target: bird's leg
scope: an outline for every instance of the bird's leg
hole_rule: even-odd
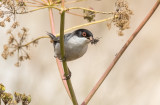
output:
[[[67,74],[64,74],[64,79],[62,80],[67,80],[71,78],[71,72],[69,68],[68,69],[69,74],[65,75]]]

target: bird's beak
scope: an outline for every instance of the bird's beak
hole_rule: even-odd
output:
[[[92,45],[93,44],[95,43],[95,40],[92,35],[91,37],[90,35],[89,39]]]
[[[94,39],[93,36],[90,36],[89,39],[91,42],[95,40]]]
[[[91,44],[95,44],[100,40],[98,39],[94,39],[93,36],[90,36],[89,39],[91,43]]]

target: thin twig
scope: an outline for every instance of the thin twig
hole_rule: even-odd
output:
[[[65,30],[64,32],[66,32],[79,28],[91,25],[103,22],[108,21],[114,18],[115,17],[111,17],[109,18],[100,20],[88,23],[76,26],[70,28]],[[59,35],[58,33],[57,36]]]
[[[49,36],[43,36],[39,37],[25,44],[20,46],[20,47],[24,47],[27,46],[32,43],[40,39],[45,38],[49,38]]]
[[[102,19],[102,20],[94,21],[94,22],[90,22],[90,23],[82,24],[82,25],[75,26],[68,29],[64,30],[65,34],[67,32],[78,28],[85,27],[85,26],[88,26],[93,24],[101,23],[101,22],[109,21],[109,20],[113,19],[114,17],[111,17],[106,19]],[[41,36],[23,45],[21,47],[23,47],[28,45],[34,42],[33,42],[43,38],[51,38],[49,36]],[[59,36],[60,34],[56,34],[56,36]],[[53,33],[53,32],[52,32]],[[55,33],[55,32],[54,32]],[[54,34],[55,35],[55,34]]]
[[[28,4],[40,5],[41,6],[45,4],[41,4],[33,2],[25,1],[25,2],[27,5],[28,7]]]
[[[27,7],[35,7],[38,8],[43,6],[37,6],[39,5],[35,6],[37,5],[27,5]],[[18,13],[17,11],[17,14],[19,14],[30,13],[28,12]]]
[[[36,0],[31,0],[42,5],[44,5],[44,3]]]
[[[55,6],[43,6],[32,10],[20,13],[15,13],[18,14],[24,14],[32,12],[43,9],[48,8],[53,8],[57,10],[61,11],[61,9]]]
[[[106,12],[98,11],[91,9],[80,7],[72,7],[67,9],[68,10],[79,9],[89,11],[96,13],[107,14],[114,14],[111,12]]]
[[[43,3],[48,5],[48,1],[46,0],[42,0],[40,1],[45,2]]]
[[[84,17],[84,15],[82,15],[74,13],[67,11],[65,12],[67,13],[75,16]]]
[[[87,0],[75,0],[73,1],[69,1],[65,2],[65,4],[69,4],[78,2],[85,1]]]
[[[159,5],[160,4],[160,0],[158,0],[148,14],[137,28],[131,36],[127,41],[124,46],[123,46],[119,52],[113,60],[105,72],[100,79],[96,84],[92,90],[90,92],[81,105],[87,105],[90,100],[97,90],[108,75],[117,62],[124,52],[128,47],[133,40],[137,35],[146,23],[150,18]]]

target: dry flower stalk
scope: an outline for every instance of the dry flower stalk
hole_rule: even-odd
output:
[[[0,25],[1,27],[5,27],[5,22],[10,22],[13,17],[15,21],[16,19],[16,14],[22,14],[31,12],[42,9],[47,8],[53,8],[59,10],[60,12],[61,13],[65,11],[65,12],[71,10],[70,8],[64,8],[64,0],[44,0],[40,1],[36,0],[1,0],[0,8],[2,6],[6,8],[6,11],[0,11],[0,18],[3,18],[1,22],[0,20]],[[14,22],[13,25],[11,25],[11,29],[8,31],[9,37],[8,43],[5,45],[4,46],[2,56],[5,60],[6,58],[7,60],[8,56],[13,56],[16,51],[18,56],[18,60],[15,64],[15,66],[19,67],[22,61],[27,60],[25,59],[30,59],[30,57],[26,50],[27,50],[30,44],[23,44],[26,40],[26,38],[28,35],[27,31],[28,32],[26,28],[22,28],[21,32],[18,32],[16,36],[16,34],[14,34],[13,30],[17,29],[18,26],[19,28],[19,23],[17,22]],[[116,4],[115,2],[116,10],[117,11],[110,13],[103,12],[97,11],[92,10],[94,9],[78,8],[77,9],[79,9],[83,10],[84,14],[84,19],[86,19],[93,24],[91,21],[95,21],[94,24],[98,23],[98,20],[96,23],[95,19],[96,13],[106,14],[110,14],[114,15],[114,17],[111,22],[110,24],[106,25],[111,28],[111,23],[115,23],[113,24],[120,29],[119,34],[119,35],[123,35],[122,31],[129,28],[130,15],[132,15],[132,11],[128,8],[128,3],[123,0],[117,0]],[[15,93],[16,101],[11,101],[14,105],[14,103],[18,103],[21,99],[22,101],[22,105],[27,105],[30,103],[31,99],[31,97],[24,94],[19,94]],[[38,44],[38,40],[33,40],[31,43],[36,46]],[[28,11],[27,12],[27,7],[36,7],[36,9]],[[61,3],[62,1],[62,7],[60,8],[58,7]],[[74,2],[78,2],[83,0],[77,0]],[[64,32],[64,29],[62,29],[62,32]],[[82,27],[84,26],[86,25],[82,25]],[[72,8],[73,9],[76,9],[76,8]],[[108,20],[106,19],[105,19],[106,21]]]
[[[123,34],[123,32],[122,31],[129,28],[131,15],[133,15],[133,14],[132,10],[129,9],[128,4],[125,0],[117,0],[115,4],[116,8],[116,11],[114,12],[113,13],[115,17],[111,22],[107,23],[107,26],[110,30],[112,22],[115,26],[119,28],[118,35],[122,36]]]
[[[16,105],[21,102],[22,102],[22,105],[29,105],[29,104],[31,101],[31,97],[29,94],[27,97],[27,95],[15,92],[14,94],[14,98],[13,99],[13,95],[10,93],[5,92],[5,88],[3,84],[0,84],[0,105],[1,103],[1,99],[3,101],[5,105]]]
[[[13,30],[19,26],[18,22],[14,22],[11,29],[8,31],[9,36],[10,34],[8,41],[8,43],[3,46],[3,49],[2,56],[5,60],[6,58],[7,60],[8,56],[13,56],[17,50],[18,56],[18,60],[15,64],[15,66],[19,67],[20,66],[20,62],[24,61],[25,60],[30,59],[30,57],[26,50],[27,48],[28,50],[29,45],[23,46],[24,48],[25,46],[25,49],[23,48],[22,47],[23,42],[27,41],[26,40],[26,38],[28,34],[27,32],[29,31],[24,27],[21,29],[21,32],[18,32],[17,38],[13,33],[14,33]],[[38,43],[33,43],[36,44]]]

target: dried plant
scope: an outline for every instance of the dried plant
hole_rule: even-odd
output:
[[[91,11],[84,10],[83,12],[84,14],[84,20],[85,18],[88,22],[95,21],[95,19],[94,19],[96,15],[95,12]],[[94,8],[89,8],[92,9]]]
[[[5,22],[11,22],[11,20],[15,21],[16,19],[16,14],[23,14],[35,11],[43,8],[47,8],[51,7],[60,11],[61,11],[61,8],[59,8],[60,3],[61,5],[61,0],[50,0],[49,2],[45,1],[30,0],[2,0],[1,3],[0,7],[3,8],[1,7],[5,8],[5,11],[0,11],[0,18],[4,18],[3,19],[0,23],[1,28],[2,27],[5,27]],[[89,21],[87,22],[95,21],[92,23],[86,24],[70,28],[66,32],[74,29],[75,28],[79,28],[83,26],[86,26],[103,22],[107,21],[109,19],[105,19],[101,21],[97,21],[96,22],[95,17],[97,13],[104,14],[112,14],[113,16],[114,17],[110,19],[111,22],[106,25],[110,28],[111,28],[111,23],[114,23],[115,26],[119,28],[119,35],[123,35],[122,31],[129,28],[130,14],[131,16],[132,12],[128,7],[128,3],[126,1],[122,0],[117,0],[116,4],[115,2],[116,10],[115,12],[106,12],[96,11],[92,8],[82,8],[76,7],[66,8],[66,12],[69,13],[71,13],[70,11],[73,9],[79,9],[83,10],[84,15],[82,15],[83,18],[87,20]],[[9,58],[7,57],[9,56],[13,56],[17,51],[18,58],[17,63],[16,61],[15,66],[19,67],[22,61],[29,59],[30,59],[30,57],[27,51],[26,51],[32,42],[35,47],[38,43],[38,40],[42,38],[47,38],[45,37],[40,37],[30,42],[27,43],[26,38],[27,36],[27,31],[29,31],[25,28],[22,28],[21,31],[23,32],[18,32],[17,35],[19,37],[15,37],[16,35],[12,32],[19,26],[19,22],[15,22],[11,25],[11,29],[6,33],[10,35],[10,36],[7,44],[4,45],[4,50],[1,55],[5,59]],[[83,1],[84,0],[77,0],[73,2],[66,1],[65,4],[69,4],[71,3]],[[27,10],[30,8],[28,7],[33,7],[37,9],[31,10]],[[78,15],[76,13],[72,13],[74,15]],[[25,42],[28,44],[26,44],[22,43]]]
[[[14,95],[14,99],[13,96],[11,93],[7,93],[5,92],[5,88],[3,84],[0,84],[0,105],[1,103],[1,99],[5,105],[8,105],[6,104],[11,105],[16,105],[21,102],[22,102],[22,105],[29,105],[29,104],[31,101],[31,97],[29,94],[27,97],[27,95],[15,92]]]
[[[116,9],[115,13],[114,11],[113,13],[115,17],[116,18],[113,18],[109,23],[108,21],[107,26],[110,30],[112,22],[115,26],[119,28],[119,30],[118,35],[122,36],[123,34],[123,32],[122,31],[126,29],[129,29],[131,15],[133,15],[133,14],[132,10],[129,9],[128,4],[125,0],[117,0],[115,4]]]
[[[2,8],[5,10],[0,10],[0,18],[2,18],[2,21],[0,21],[0,25],[1,27],[5,27],[5,22],[10,22],[11,20],[11,18],[15,20],[16,16],[16,14],[23,13],[26,11],[26,6],[24,2],[23,1],[23,0],[18,1],[20,0],[1,0],[0,3],[0,8]]]
[[[7,33],[9,37],[8,43],[4,45],[2,55],[3,58],[6,59],[10,56],[16,55],[14,54],[17,53],[18,59],[16,63],[15,62],[15,66],[19,67],[22,61],[29,59],[30,59],[30,57],[27,50],[30,46],[31,43],[36,46],[38,44],[38,40],[42,38],[46,38],[46,36],[39,37],[29,42],[27,42],[28,31],[24,26],[21,30],[16,33],[15,32],[18,28],[20,24],[17,22],[16,17],[17,14],[24,14],[46,8],[49,8],[51,27],[53,34],[55,34],[54,30],[52,9],[51,8],[58,10],[61,16],[62,23],[61,25],[60,38],[62,39],[65,32],[78,28],[95,24],[108,21],[109,20],[114,23],[114,24],[117,28],[118,26],[120,31],[127,29],[129,26],[129,21],[131,12],[128,12],[131,10],[128,8],[128,4],[125,1],[119,0],[116,3],[116,8],[117,8],[115,12],[105,12],[97,11],[92,8],[75,7],[67,8],[66,8],[64,4],[68,4],[83,1],[83,0],[68,1],[60,0],[44,0],[40,1],[36,0],[2,0],[0,6],[1,8],[5,8],[5,11],[0,11],[0,18],[2,18],[2,21],[0,21],[0,25],[1,27],[5,27],[5,23],[8,22],[14,21],[14,22],[11,26],[11,27]],[[64,25],[64,18],[65,12],[74,15],[82,17],[91,23],[88,23],[84,24],[70,28],[65,30],[63,29]],[[67,91],[72,100],[73,104],[77,105],[78,104],[72,85],[70,80],[63,80],[64,84]],[[28,105],[29,102],[30,104],[30,97],[24,96],[26,95],[21,95],[17,93],[15,93],[15,101],[12,101],[10,97],[10,102],[7,99],[7,103],[8,102],[14,104],[15,102],[18,103],[21,99],[23,105]],[[59,69],[61,76],[63,79],[62,75],[64,74],[68,74],[67,65],[67,64],[64,60],[63,62],[63,66],[64,70]],[[111,15],[113,15],[109,18],[107,18],[100,20],[96,20],[95,18],[96,14]],[[71,12],[74,9],[78,9],[83,11],[83,15]],[[62,64],[58,63],[59,68],[62,68]],[[63,40],[60,40],[60,42],[63,46]],[[62,58],[63,56],[63,50],[64,48],[62,46]],[[98,40],[100,39],[95,39],[95,44]],[[35,9],[30,9],[30,7],[34,8]],[[2,97],[5,99],[7,98]],[[59,62],[58,59],[57,62]]]
[[[14,22],[11,29],[7,32],[9,35],[8,43],[3,46],[3,49],[2,56],[5,60],[6,58],[7,60],[8,56],[12,56],[16,53],[14,52],[17,52],[18,60],[15,65],[15,66],[19,67],[20,66],[20,62],[24,61],[25,60],[30,59],[30,57],[27,51],[26,51],[29,47],[29,45],[27,45],[24,47],[23,45],[24,41],[25,43],[28,35],[27,31],[28,33],[28,31],[24,26],[21,30],[21,32],[18,32],[16,36],[14,33],[14,29],[19,26],[18,22]],[[35,42],[34,43],[35,45]]]
[[[19,67],[22,61],[26,60],[31,58],[30,57],[28,51],[27,51],[30,46],[30,44],[37,45],[38,45],[38,40],[44,38],[48,38],[48,36],[42,36],[35,39],[31,41],[27,41],[28,32],[27,28],[23,28],[19,31],[14,32],[17,30],[20,25],[17,21],[16,18],[17,14],[24,14],[29,13],[43,9],[47,8],[49,11],[50,20],[52,33],[55,35],[53,17],[52,9],[54,9],[58,10],[61,16],[60,34],[56,35],[60,35],[61,51],[62,59],[64,55],[64,45],[63,41],[64,33],[74,29],[99,23],[109,21],[106,26],[110,29],[112,24],[112,22],[114,26],[118,27],[119,31],[118,33],[119,35],[123,35],[123,31],[129,28],[131,15],[133,15],[133,11],[129,8],[128,3],[124,0],[117,0],[115,4],[115,11],[109,12],[96,11],[94,8],[72,7],[67,8],[66,5],[69,4],[82,1],[84,0],[67,1],[61,0],[1,0],[0,3],[0,8],[3,8],[3,10],[0,10],[0,19],[1,17],[0,25],[2,29],[6,26],[6,22],[10,22],[13,21],[13,24],[9,27],[11,27],[7,33],[9,37],[8,43],[4,45],[2,55],[3,58],[6,59],[10,56],[16,55],[14,54],[17,53],[18,59],[15,65],[15,66]],[[9,93],[5,93],[5,87],[2,85],[0,85],[0,95],[2,99],[5,104],[14,105],[15,105],[21,101],[22,101],[22,105],[28,105],[31,101],[31,95],[27,96],[24,94],[16,93],[14,94],[15,98],[15,100],[13,100],[13,96]],[[87,20],[89,23],[84,24],[69,28],[69,29],[64,30],[65,17],[65,13],[68,13],[74,15],[79,16]],[[74,105],[78,105],[78,103],[70,79],[68,80],[63,80],[63,82],[68,93]],[[91,92],[87,97],[82,104],[82,105],[86,105],[92,97],[103,81],[108,74],[108,72],[105,72],[104,75],[96,85]],[[137,34],[133,34],[133,38],[127,42],[126,46],[124,46],[112,63],[108,70],[110,71],[128,46],[136,35]],[[59,69],[61,75],[61,79],[63,74],[68,74],[68,69],[67,64],[64,60],[61,64],[58,59],[56,59]],[[100,14],[110,16],[108,19],[104,15],[104,19],[100,20],[95,20],[96,14]],[[75,9],[81,10],[84,14],[78,14],[71,11]],[[157,2],[158,6],[159,2]],[[63,68],[62,66],[63,63]]]

